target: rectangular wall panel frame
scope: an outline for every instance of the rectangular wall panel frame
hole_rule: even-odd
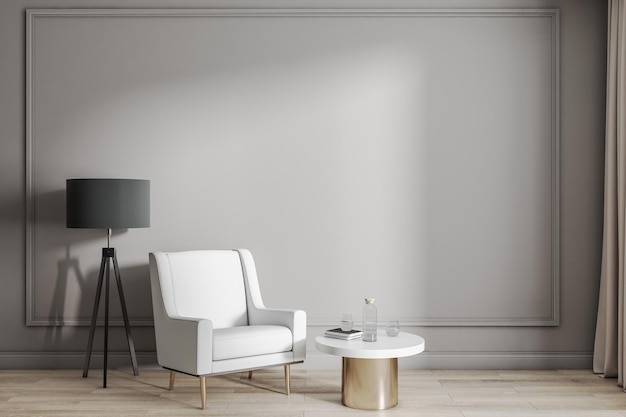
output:
[[[37,139],[42,133],[34,130],[34,105],[37,86],[33,84],[33,74],[37,64],[35,60],[35,29],[37,22],[48,17],[74,19],[85,17],[97,17],[102,19],[170,17],[209,18],[224,17],[261,19],[272,18],[288,18],[297,19],[303,17],[335,18],[374,17],[421,18],[458,17],[464,18],[475,17],[488,18],[513,17],[522,19],[529,18],[550,18],[552,33],[551,57],[552,79],[551,91],[552,97],[552,125],[551,208],[552,268],[549,286],[551,291],[551,312],[549,316],[527,317],[457,317],[453,318],[421,317],[401,317],[401,325],[430,326],[559,326],[560,280],[560,214],[560,137],[559,124],[560,116],[559,11],[555,9],[323,9],[271,9],[32,9],[26,11],[26,186],[26,320],[27,326],[89,326],[89,321],[70,318],[58,321],[49,317],[35,316],[35,288],[38,282],[34,272],[35,254],[35,230],[37,226],[35,212],[37,180],[33,154]],[[326,326],[334,324],[328,318],[311,316],[308,322],[312,325]],[[153,322],[148,318],[131,318],[132,324],[150,326]],[[113,321],[113,325],[122,325],[121,321]]]

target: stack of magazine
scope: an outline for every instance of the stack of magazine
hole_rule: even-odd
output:
[[[354,330],[345,331],[340,328],[335,328],[325,331],[325,336],[345,340],[351,340],[358,339],[362,337],[363,332],[359,330]]]

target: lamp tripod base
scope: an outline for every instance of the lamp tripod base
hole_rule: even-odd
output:
[[[107,247],[102,249],[102,258],[100,268],[96,294],[91,321],[88,343],[83,371],[83,377],[87,377],[89,368],[98,313],[103,284],[105,288],[105,313],[104,336],[103,388],[107,388],[108,343],[109,323],[109,300],[110,266],[111,260],[113,260],[114,272],[116,280],[129,349],[134,376],[140,375],[139,374],[133,340],[130,327],[118,264],[114,248]]]

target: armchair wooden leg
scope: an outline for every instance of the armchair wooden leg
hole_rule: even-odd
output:
[[[169,386],[169,390],[173,390],[174,386],[176,373],[174,371],[170,371],[170,377]]]
[[[200,386],[201,402],[201,406],[202,410],[206,410],[206,377],[204,376],[200,376]]]
[[[249,371],[248,374],[248,379],[252,379],[252,377],[253,371]]]
[[[285,383],[286,395],[290,396],[290,366],[291,365],[288,364],[284,365],[285,381]]]

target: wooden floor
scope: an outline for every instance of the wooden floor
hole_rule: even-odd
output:
[[[614,379],[602,379],[587,370],[575,371],[399,371],[399,406],[383,411],[358,411],[341,406],[340,371],[305,371],[292,367],[292,394],[288,397],[282,393],[284,388],[282,368],[257,371],[250,381],[244,373],[207,379],[207,411],[199,410],[199,381],[195,378],[178,374],[174,391],[168,391],[169,373],[159,369],[142,370],[137,378],[128,370],[109,370],[108,389],[101,389],[101,370],[91,370],[89,378],[83,379],[80,370],[22,371],[0,371],[0,417],[16,416],[203,416],[342,417],[353,416],[490,417],[626,417],[626,394],[618,387]]]

